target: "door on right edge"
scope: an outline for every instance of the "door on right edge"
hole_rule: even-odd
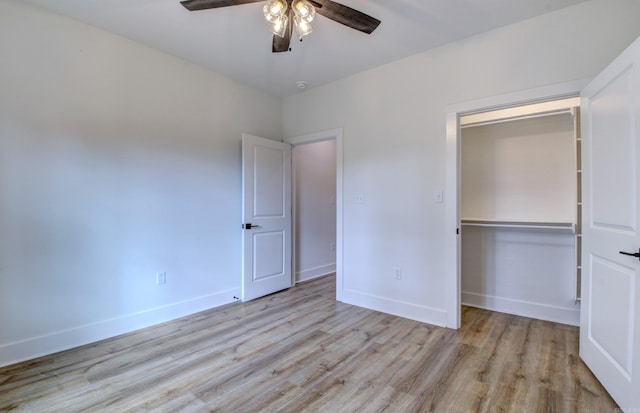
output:
[[[583,205],[582,298],[580,332],[580,356],[623,410],[640,411],[640,254],[640,219],[640,40],[639,38],[587,86],[581,95],[582,129]]]

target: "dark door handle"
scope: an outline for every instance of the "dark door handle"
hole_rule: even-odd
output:
[[[258,225],[253,224],[249,223],[245,223],[247,224],[242,224],[242,229],[246,229],[248,230],[254,228],[262,228]]]
[[[618,252],[621,254],[631,256],[639,259],[640,261],[640,249],[638,252],[632,253],[621,251]]]

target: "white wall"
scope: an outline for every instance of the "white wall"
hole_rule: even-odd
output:
[[[571,114],[558,115],[472,127],[462,129],[460,170],[461,176],[461,219],[470,219],[514,221],[571,222],[576,221],[577,186],[574,123]]]
[[[388,64],[284,99],[285,136],[293,136],[336,127],[344,127],[344,272],[338,295],[341,300],[441,325],[446,324],[447,317],[445,297],[445,212],[450,206],[444,193],[444,203],[434,203],[433,194],[445,187],[445,121],[447,105],[568,81],[593,77],[640,34],[637,18],[640,13],[640,2],[633,0],[595,0],[548,14]],[[357,193],[365,194],[366,204],[353,203]],[[396,267],[402,267],[403,280],[396,280],[393,276]]]
[[[295,146],[293,147],[293,165],[296,218],[295,227],[295,248],[296,278],[298,282],[335,272],[336,268],[336,254],[335,250],[336,232],[336,140],[331,140]]]
[[[241,199],[240,140],[242,132],[275,138],[282,137],[282,100],[241,85],[206,70],[98,29],[13,1],[0,1],[0,246],[0,365],[99,339],[232,301],[240,287],[240,211]],[[156,286],[157,271],[167,271],[167,284]]]
[[[534,318],[574,325],[579,325],[580,315],[579,306],[575,301],[576,284],[575,277],[575,237],[570,231],[550,230],[469,227],[463,226],[462,231],[461,263],[462,271],[462,304]]]

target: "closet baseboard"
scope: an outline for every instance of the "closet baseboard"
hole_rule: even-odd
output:
[[[480,294],[467,292],[462,292],[462,305],[474,307],[526,317],[555,322],[575,326],[579,326],[580,322],[580,312],[579,308],[569,308],[511,299]]]

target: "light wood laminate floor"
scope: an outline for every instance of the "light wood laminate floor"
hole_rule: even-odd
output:
[[[104,341],[0,369],[0,411],[57,412],[126,412],[130,411],[187,412],[463,412],[615,412],[618,408],[578,357],[578,328],[471,308],[463,308],[463,327],[457,332],[341,303],[335,301],[335,278],[330,276],[301,284],[289,290],[247,303],[235,303]]]

